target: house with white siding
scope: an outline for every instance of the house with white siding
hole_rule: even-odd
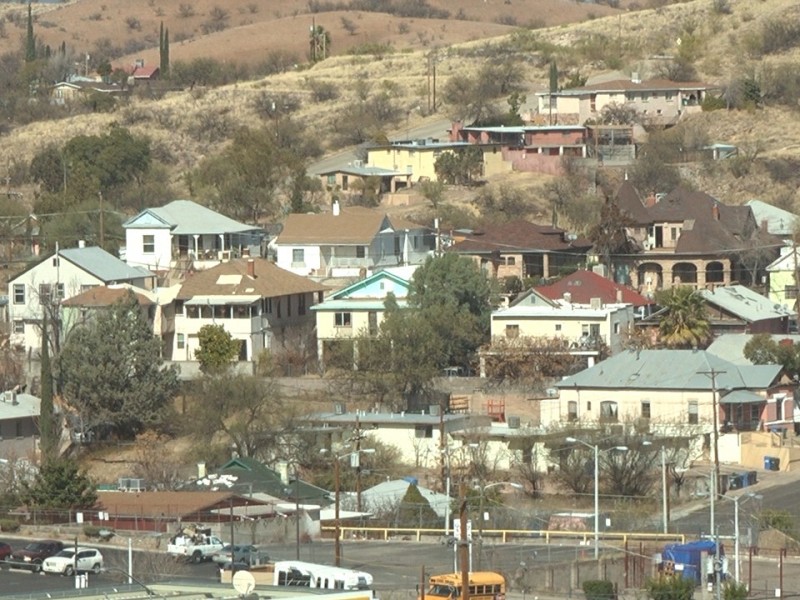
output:
[[[127,283],[136,288],[151,289],[154,285],[154,275],[146,269],[129,265],[101,248],[80,246],[76,248],[60,249],[24,270],[9,281],[8,288],[9,303],[8,310],[11,326],[10,345],[26,352],[38,352],[41,346],[41,323],[45,305],[58,306],[61,302],[94,287],[115,284]]]

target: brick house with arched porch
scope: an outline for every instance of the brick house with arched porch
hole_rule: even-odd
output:
[[[703,192],[679,188],[665,195],[652,194],[644,199],[629,181],[625,181],[618,192],[616,200],[621,211],[630,218],[631,223],[626,229],[629,237],[639,249],[638,253],[617,259],[617,279],[645,294],[651,294],[658,290],[679,285],[689,285],[699,289],[711,289],[739,282],[747,284],[758,281],[758,276],[778,253],[782,241],[759,227],[749,206],[729,206]]]

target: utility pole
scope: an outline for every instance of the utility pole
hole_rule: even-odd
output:
[[[727,372],[710,367],[709,371],[700,371],[699,374],[703,374],[711,378],[712,388],[713,437],[714,467],[714,491],[715,495],[720,495],[720,479],[719,456],[719,437],[718,414],[717,389],[717,377]],[[713,535],[714,531],[709,532]]]
[[[360,420],[359,416],[356,416],[356,423],[354,435],[355,443],[356,467],[356,485],[357,507],[358,512],[362,512],[362,496],[361,475],[362,473],[360,456],[361,454],[361,443],[363,438],[362,431],[360,427]]]
[[[103,199],[103,195],[102,191],[98,191],[99,205],[99,245],[104,248],[104,214]]]
[[[459,513],[460,525],[460,538],[457,542],[459,546],[459,555],[461,578],[461,600],[469,600],[469,543],[467,528],[467,503],[465,483],[463,481],[460,485],[460,509]]]
[[[339,457],[335,457],[334,462],[335,492],[335,537],[334,544],[335,564],[336,568],[340,566],[341,558],[340,531],[340,474]]]

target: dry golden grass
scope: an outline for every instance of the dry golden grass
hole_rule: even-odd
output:
[[[156,156],[162,157],[171,169],[180,193],[183,173],[223,147],[227,136],[213,137],[198,124],[209,121],[224,132],[260,122],[254,106],[262,94],[290,93],[300,98],[303,105],[293,118],[313,129],[323,141],[336,124],[340,109],[355,100],[355,81],[367,80],[375,91],[389,84],[401,114],[409,115],[402,128],[423,122],[423,110],[411,110],[426,105],[426,54],[432,45],[446,42],[434,35],[493,35],[498,24],[449,21],[423,23],[435,41],[379,58],[368,56],[335,56],[308,69],[292,71],[260,80],[213,89],[177,92],[157,101],[136,99],[113,115],[83,115],[17,128],[6,137],[0,151],[0,166],[15,160],[28,160],[46,143],[60,144],[77,134],[102,132],[113,121],[152,138]],[[696,62],[703,80],[722,83],[733,77],[779,61],[793,60],[798,52],[756,60],[745,53],[747,37],[758,32],[765,19],[781,17],[796,9],[796,0],[731,0],[732,14],[714,15],[709,0],[695,0],[664,8],[625,13],[535,31],[537,38],[565,48],[558,65],[565,75],[578,69],[586,76],[607,68],[603,61],[588,61],[568,51],[594,34],[620,40],[623,47],[636,49],[635,59],[626,60],[622,69],[652,75],[660,60],[651,57],[675,54],[679,37],[693,36],[696,40]],[[705,128],[713,141],[758,147],[762,156],[799,156],[800,126],[793,110],[769,108],[751,112],[718,111],[696,117],[692,126]],[[754,197],[786,199],[787,189],[772,188],[762,172],[754,172],[748,178],[733,179],[722,164],[709,168],[687,170],[699,186],[727,201],[741,201]],[[292,10],[302,10],[306,2],[282,0],[280,10],[267,11],[262,8],[251,17],[255,22],[209,36],[209,40],[172,44],[173,60],[186,51],[185,57],[232,50],[238,34],[242,41],[257,24],[255,19],[278,18],[287,32],[289,22],[307,23],[307,17],[291,17]],[[372,35],[376,41],[396,33],[398,20],[383,15],[347,13],[360,29],[354,36],[334,32],[334,39]],[[56,21],[57,16],[70,15],[70,26],[91,25],[105,33],[105,22],[85,21],[99,5],[79,2],[42,15],[39,19]],[[440,89],[449,76],[478,68],[483,59],[466,57],[457,52],[442,51],[438,69]],[[343,92],[337,101],[316,103],[310,98],[308,79],[332,82]],[[524,60],[525,78],[532,90],[546,87],[547,67]],[[104,1],[110,22],[124,21],[124,0]],[[157,22],[153,7],[139,6],[143,32],[153,28],[157,37]],[[457,50],[498,43],[506,39],[502,36],[464,42],[453,47]],[[199,16],[177,22],[193,26],[215,2],[194,2]],[[453,13],[463,4],[465,12],[481,9],[482,0],[446,3]],[[524,3],[514,2],[510,6],[497,0],[485,3],[488,11],[517,10]],[[225,4],[233,18],[249,3],[232,0]],[[175,19],[179,2],[159,2],[170,19]],[[414,30],[423,28],[422,20],[408,20]],[[59,30],[38,27],[43,37]],[[308,30],[295,34],[304,46]],[[343,12],[328,16],[338,25]]]

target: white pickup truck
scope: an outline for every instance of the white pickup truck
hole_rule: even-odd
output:
[[[224,546],[223,542],[216,536],[197,536],[179,535],[172,539],[167,548],[168,553],[178,559],[183,559],[198,563],[211,559],[212,555],[220,551]]]

